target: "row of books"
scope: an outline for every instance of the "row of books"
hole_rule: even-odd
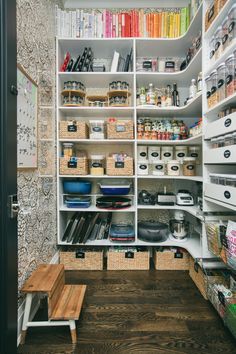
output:
[[[117,38],[136,37],[159,38],[175,38],[184,34],[188,29],[191,17],[191,8],[190,6],[181,8],[155,9],[134,9],[124,12],[106,10],[97,10],[79,9],[72,11],[61,10],[57,5],[56,7],[56,20],[57,36],[61,37],[82,38]]]
[[[107,239],[109,235],[109,230],[112,218],[112,212],[104,213],[78,212],[75,212],[68,222],[63,235],[62,240],[64,242],[75,244],[85,244],[87,241]]]

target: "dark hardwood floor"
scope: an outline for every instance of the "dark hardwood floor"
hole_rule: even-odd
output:
[[[73,348],[68,327],[46,327],[30,328],[27,333],[25,345],[18,346],[18,354],[70,354],[74,353],[89,354],[111,353],[170,354],[215,354],[219,353],[230,354],[236,353],[236,342],[228,330],[224,327],[223,323],[209,302],[204,300],[190,278],[188,272],[178,271],[149,271],[76,271],[66,272],[66,282],[76,284],[80,283],[88,285],[83,309],[77,325],[78,339],[77,345]],[[36,317],[42,320],[45,316],[46,308],[38,310]]]

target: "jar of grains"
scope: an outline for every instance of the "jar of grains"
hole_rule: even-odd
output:
[[[215,36],[215,60],[216,60],[221,56],[222,50],[222,43],[223,31],[222,26],[220,26],[216,29]]]
[[[229,56],[226,61],[227,72],[226,83],[226,97],[227,97],[231,96],[234,92],[234,79],[235,61],[234,54],[233,54]]]
[[[236,41],[236,4],[234,4],[231,8],[228,15],[229,19],[228,33],[229,37],[229,43],[233,43],[231,42]]]
[[[208,76],[205,78],[206,90],[206,95],[208,107],[209,109],[211,106],[211,78],[212,77]]]
[[[180,172],[180,161],[176,160],[171,160],[167,162],[167,174],[170,176],[179,176]]]
[[[186,176],[195,176],[196,174],[196,159],[191,157],[186,157],[183,161],[183,175]]]
[[[222,63],[218,66],[217,71],[217,77],[218,81],[217,88],[217,101],[219,102],[225,99],[225,85],[226,71],[226,67],[225,63]]]
[[[217,104],[217,71],[215,70],[211,73],[210,78],[211,76],[211,106],[213,106]]]

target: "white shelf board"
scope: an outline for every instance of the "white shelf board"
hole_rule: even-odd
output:
[[[206,38],[208,38],[212,37],[212,36],[216,30],[218,26],[222,25],[222,23],[226,17],[228,13],[229,9],[230,11],[231,6],[235,4],[235,0],[228,0],[225,4],[223,8],[222,8],[217,16],[212,23],[208,29],[204,34],[205,39]]]
[[[87,241],[86,244],[78,243],[74,244],[61,241],[58,242],[58,245],[73,246],[96,246],[100,247],[109,246],[137,246],[136,242],[113,242],[108,239],[103,239],[101,240]]]
[[[234,50],[235,52],[236,45],[235,41],[229,45],[223,52],[220,57],[216,60],[211,62],[208,62],[207,69],[204,75],[206,77],[222,63],[227,59],[229,55],[233,54]]]
[[[64,114],[63,115],[72,117],[83,116],[94,118],[95,117],[112,117],[110,116],[119,117],[128,117],[132,118],[134,114],[134,107],[67,107],[59,106],[59,111]]]
[[[128,0],[130,1],[124,0],[98,0],[100,1],[94,0],[90,0],[88,4],[88,0],[64,0],[64,4],[65,8],[73,9],[76,8],[94,8],[92,9],[101,8],[99,9],[108,8],[123,8],[121,9],[129,8],[127,9],[134,8],[138,8],[143,7],[147,8],[151,7],[154,8],[159,7],[157,8],[166,7],[176,7],[176,0],[169,0],[166,2],[158,2],[155,0],[146,0],[145,3],[141,0]],[[186,0],[178,0],[178,6],[181,7],[187,6],[189,2]]]
[[[213,116],[217,116],[218,112],[222,109],[224,109],[224,107],[228,106],[233,103],[236,104],[236,93],[234,93],[234,94],[226,98],[204,113],[205,116],[209,117]]]
[[[180,210],[185,211],[192,215],[201,220],[203,220],[203,216],[201,211],[199,210],[197,206],[181,206],[177,205],[171,206],[153,205],[138,205],[137,208],[139,210]]]
[[[112,210],[108,209],[98,208],[95,206],[93,205],[87,208],[69,208],[65,206],[61,206],[59,210],[64,212],[65,211],[76,211],[93,212],[114,212],[112,213],[120,212],[135,212],[136,210],[137,209],[133,206],[129,207],[130,208],[118,209]]]
[[[72,142],[84,144],[120,144],[118,145],[125,144],[131,144],[135,143],[135,140],[127,139],[90,139],[59,139],[60,142]]]
[[[159,243],[151,242],[147,242],[139,240],[136,241],[136,245],[139,246],[165,246],[180,247],[185,249],[191,254],[193,258],[201,258],[202,254],[201,250],[200,239],[199,235],[195,234],[193,234],[188,238],[187,238],[183,241],[173,240],[173,238],[169,238],[164,242]]]
[[[201,176],[195,176],[191,177],[185,176],[164,176],[146,175],[137,175],[137,178],[140,179],[167,179],[178,180],[178,179],[182,180],[186,180],[202,182],[203,181],[203,177]]]
[[[93,178],[97,179],[110,178],[110,179],[117,178],[121,179],[128,178],[135,178],[135,176],[134,175],[130,176],[116,176],[100,175],[94,175],[88,174],[90,175],[59,175],[60,178]]]
[[[102,73],[92,72],[77,72],[79,73],[74,72],[62,73],[60,71],[58,77],[62,84],[66,81],[71,81],[78,80],[82,82],[86,87],[98,88],[103,87],[103,88],[107,88],[107,93],[109,90],[109,84],[113,81],[119,80],[128,82],[131,88],[132,88],[133,84],[133,74],[132,72],[110,73],[106,72]]]
[[[183,140],[147,140],[139,139],[137,140],[137,144],[154,145],[192,145],[201,144],[202,142],[202,134],[200,135]]]
[[[202,49],[199,49],[198,53],[197,53],[188,66],[185,70],[171,73],[165,72],[136,72],[136,80],[139,87],[148,85],[147,83],[151,82],[155,85],[166,85],[168,81],[169,83],[176,83],[182,87],[183,85],[187,87],[189,85],[191,78],[195,78],[201,70],[202,58]]]
[[[196,96],[197,97],[187,104],[187,105],[179,107],[168,107],[146,106],[137,106],[137,115],[139,116],[152,117],[161,116],[159,115],[178,117],[176,116],[187,117],[200,117],[202,114],[202,95],[201,93]]]
[[[213,203],[217,205],[231,210],[232,211],[236,211],[236,206],[231,205],[227,203],[222,202],[219,200],[213,199],[209,197],[204,196],[204,199],[209,202]]]

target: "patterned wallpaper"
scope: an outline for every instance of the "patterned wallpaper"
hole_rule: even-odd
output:
[[[55,141],[54,137],[55,131],[55,31],[54,12],[55,4],[62,6],[61,1],[47,0],[17,0],[17,56],[18,61],[38,84],[38,169],[32,170],[18,171],[18,194],[20,209],[18,220],[18,225],[19,289],[24,281],[36,267],[40,263],[49,262],[55,254],[56,250],[56,206],[55,153]],[[40,139],[49,139],[44,141]]]

